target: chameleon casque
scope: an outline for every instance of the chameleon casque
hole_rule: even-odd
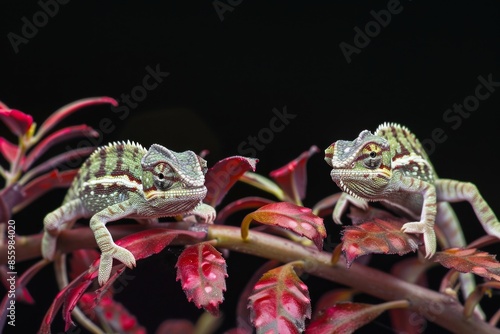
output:
[[[42,256],[52,261],[55,257],[57,236],[62,229],[71,228],[77,219],[91,217],[90,225],[101,253],[98,277],[100,285],[104,284],[109,278],[114,258],[131,268],[135,266],[135,259],[132,253],[126,249],[115,244],[105,225],[109,222],[125,218],[135,219],[140,223],[153,223],[164,217],[195,215],[206,223],[212,223],[216,215],[214,208],[201,202],[206,197],[207,189],[204,184],[207,165],[205,160],[191,151],[175,152],[155,143],[147,150],[138,143],[128,142],[116,142],[96,149],[84,163],[75,177],[60,207],[44,217],[44,232],[42,242]]]
[[[325,151],[325,160],[332,167],[331,178],[343,192],[333,211],[333,219],[337,224],[341,224],[341,217],[350,203],[362,208],[367,208],[369,201],[376,201],[414,221],[402,225],[402,232],[423,234],[426,258],[431,258],[436,251],[436,239],[434,223],[440,228],[450,247],[463,247],[466,243],[458,221],[449,203],[467,201],[471,204],[478,219],[487,233],[500,238],[500,223],[492,210],[483,198],[474,184],[455,180],[438,178],[436,173],[421,143],[406,127],[393,123],[382,123],[373,134],[367,130],[362,131],[354,141],[339,140],[330,145]]]

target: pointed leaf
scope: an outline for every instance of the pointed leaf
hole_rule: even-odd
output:
[[[297,158],[280,168],[271,172],[270,175],[280,186],[285,192],[289,198],[293,199],[296,204],[299,204],[305,197],[307,181],[306,165],[309,158],[316,153],[319,152],[319,147],[312,145],[309,150],[304,152]]]
[[[75,159],[77,162],[83,160],[83,158],[91,154],[95,149],[94,147],[83,147],[83,148],[71,150],[60,154],[53,157],[41,163],[27,172],[23,176],[19,181],[20,184],[26,184],[30,180],[36,176],[40,174],[49,170],[54,169],[58,166],[64,163],[68,163],[68,167],[77,167],[78,163],[75,163]]]
[[[8,162],[12,164],[16,158],[16,157],[18,153],[19,149],[17,145],[11,143],[4,138],[0,136],[0,152]]]
[[[437,252],[433,258],[435,262],[438,262],[447,268],[454,269],[460,272],[465,273],[470,272],[485,278],[500,281],[500,263],[495,258],[496,256],[478,250],[474,248],[465,249],[455,248],[450,248],[440,252]]]
[[[323,311],[321,315],[310,323],[305,334],[326,333],[335,333],[350,334],[369,323],[379,316],[382,312],[393,308],[408,307],[409,303],[406,301],[394,301],[376,305],[346,302],[340,303]]]
[[[163,228],[154,228],[135,233],[116,241],[116,244],[121,246],[131,251],[137,261],[158,253],[168,246],[175,237],[179,235],[185,235],[196,240],[203,239],[207,233],[176,230],[172,230]],[[98,270],[100,258],[93,263],[91,267],[76,278],[60,291],[54,300],[46,314],[42,323],[39,333],[50,333],[50,326],[54,318],[57,311],[63,306],[63,317],[66,322],[66,331],[72,323],[71,316],[71,312],[86,290],[98,275]],[[94,296],[93,299],[97,301],[109,289],[111,285],[126,268],[122,263],[113,267],[115,272],[106,283],[99,289],[93,292]]]
[[[305,326],[305,319],[311,317],[311,308],[309,292],[307,287],[298,277],[293,267],[295,263],[289,263],[266,272],[256,284],[250,297],[248,306],[251,311],[251,320],[258,333],[303,333]]]
[[[16,286],[15,296],[16,302],[22,301],[29,304],[33,304],[35,302],[25,286],[30,282],[30,281],[43,267],[50,262],[45,260],[41,260],[31,266],[19,277],[17,277],[15,282]],[[10,318],[7,317],[10,297],[12,297],[7,292],[4,296],[0,305],[0,331],[2,331],[5,326],[5,322]],[[12,276],[7,274],[6,266],[2,266],[2,272],[1,277],[3,281],[6,286],[6,290],[11,289],[7,285],[11,282],[6,280]]]
[[[79,276],[83,272],[87,270],[95,261],[99,259],[100,254],[97,250],[93,249],[79,249],[75,251],[71,252],[69,277],[72,280]]]
[[[79,109],[89,106],[101,104],[110,104],[114,106],[118,106],[118,102],[114,99],[109,97],[92,97],[78,100],[64,106],[59,109],[50,115],[40,127],[36,135],[34,140],[35,142],[42,138],[45,134],[49,131],[63,119]]]
[[[256,165],[258,159],[249,158],[240,156],[233,156],[224,159],[218,162],[208,170],[205,176],[205,185],[208,191],[206,196],[204,202],[214,207],[220,204],[224,197],[230,189],[246,171],[255,171]]]
[[[245,286],[243,290],[239,295],[238,303],[236,309],[236,322],[237,328],[246,330],[247,332],[252,333],[253,331],[253,326],[250,320],[250,311],[248,307],[248,300],[253,292],[255,285],[264,274],[270,270],[275,268],[283,264],[278,261],[274,260],[268,260],[263,265],[256,269],[249,279],[246,280]]]
[[[227,217],[239,211],[249,209],[254,209],[258,208],[267,204],[274,203],[274,201],[265,198],[259,197],[253,197],[245,197],[230,203],[217,213],[217,216],[215,222],[218,224],[222,224],[226,221]]]
[[[32,181],[27,185],[23,189],[23,198],[17,203],[15,203],[14,210],[16,212],[25,207],[49,191],[56,188],[66,188],[70,185],[78,171],[77,169],[61,172],[54,170],[51,172],[38,177]]]
[[[312,318],[313,320],[318,317],[327,309],[341,302],[351,302],[356,292],[354,289],[340,288],[339,289],[335,289],[327,292],[320,296],[318,300],[315,305],[313,314]]]
[[[23,200],[24,196],[22,187],[18,183],[14,183],[5,188],[0,190],[0,221],[6,222],[11,218],[12,212],[12,208],[16,205]]]
[[[107,325],[106,327],[112,329],[113,333],[134,334],[146,334],[146,329],[139,324],[135,316],[130,313],[122,304],[114,300],[110,294],[104,295],[96,305],[93,293],[85,293],[80,300],[81,309],[86,313],[88,317],[92,319],[97,317],[100,321],[104,321]]]
[[[246,240],[250,223],[254,220],[266,225],[277,226],[287,229],[301,236],[304,236],[315,243],[316,247],[321,251],[323,247],[323,240],[326,236],[326,230],[323,224],[323,219],[313,214],[311,209],[300,206],[287,202],[279,202],[266,205],[247,215],[242,222],[241,230],[242,238]]]
[[[355,259],[360,256],[373,253],[394,254],[402,255],[417,250],[419,244],[419,240],[416,236],[405,233],[401,231],[402,224],[401,220],[391,219],[384,220],[376,218],[375,220],[365,222],[355,226],[345,226],[342,238],[343,244],[342,249],[346,257],[347,266],[350,266]]]
[[[22,112],[18,110],[12,109],[0,109],[0,119],[5,123],[12,133],[19,137],[27,133],[33,123],[33,118],[29,115]]]
[[[286,197],[286,195],[283,190],[276,183],[270,179],[259,174],[252,172],[248,171],[240,177],[240,181],[267,192],[275,196],[279,200],[284,202],[286,198],[289,201]]]
[[[23,171],[27,171],[36,160],[41,156],[49,149],[55,145],[59,143],[73,138],[86,136],[87,137],[98,137],[99,133],[92,128],[86,125],[78,125],[64,128],[53,133],[47,137],[34,147],[30,152],[24,161],[23,166],[22,164]]]
[[[223,300],[223,293],[226,289],[225,277],[227,277],[226,264],[225,260],[220,253],[209,243],[203,242],[187,247],[179,257],[176,264],[177,272],[176,279],[180,280],[182,287],[189,301],[193,301],[198,308],[203,308],[216,317],[219,312],[218,306]]]

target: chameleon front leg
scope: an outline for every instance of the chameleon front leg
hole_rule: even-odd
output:
[[[342,193],[336,203],[332,214],[332,218],[335,223],[342,226],[341,218],[347,209],[350,204],[351,204],[365,211],[368,209],[368,202],[362,199],[356,198],[346,193]]]
[[[115,244],[111,235],[105,225],[106,223],[120,219],[129,216],[135,212],[132,205],[127,201],[125,201],[110,206],[93,215],[90,221],[90,227],[94,234],[97,244],[101,251],[101,254],[99,268],[98,281],[101,286],[109,279],[112,267],[113,259],[117,259],[128,267],[131,268],[135,267],[136,262],[134,256],[131,252],[124,248]]]
[[[79,199],[74,199],[62,205],[62,206],[46,215],[44,219],[44,231],[41,244],[41,251],[44,258],[49,260],[53,260],[55,255],[57,242],[57,237],[63,228],[70,228],[73,223],[79,218],[83,218],[86,214],[82,201]]]
[[[191,212],[186,215],[188,215],[192,214],[197,216],[201,218],[202,219],[204,223],[211,224],[213,223],[216,217],[216,213],[215,209],[211,206],[207,204],[203,203],[200,203],[199,205],[194,208]]]
[[[423,234],[426,258],[430,258],[436,253],[436,237],[434,229],[434,225],[437,211],[436,196],[436,190],[433,184],[426,182],[422,180],[409,177],[401,176],[399,184],[399,191],[403,191],[415,193],[420,193],[423,197],[423,203],[421,215],[421,220],[418,222],[410,222],[403,225],[401,230],[406,233],[418,233]]]
[[[476,186],[472,183],[446,179],[440,179],[436,181],[437,197],[439,201],[446,201],[450,203],[464,201],[468,201],[471,205],[478,219],[487,233],[500,239],[500,224],[494,212],[481,195]]]

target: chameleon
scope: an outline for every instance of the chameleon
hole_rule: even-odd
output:
[[[468,201],[471,205],[479,221],[487,233],[500,238],[500,225],[495,214],[473,183],[449,179],[439,178],[426,152],[417,137],[407,128],[396,123],[387,122],[378,126],[373,134],[368,130],[362,130],[354,141],[338,140],[325,149],[325,160],[332,169],[330,173],[331,178],[343,192],[334,208],[332,216],[335,223],[342,224],[341,217],[350,204],[363,208],[368,208],[368,202],[379,202],[384,206],[414,221],[403,224],[401,230],[406,233],[423,234],[425,258],[430,259],[436,252],[436,236],[434,228],[436,222],[451,247],[464,247],[466,243],[462,230],[450,203]]]
[[[158,218],[193,215],[206,223],[213,223],[217,214],[213,207],[202,202],[208,192],[204,184],[207,170],[207,162],[192,151],[175,152],[155,143],[147,150],[138,143],[128,141],[126,142],[114,142],[96,149],[82,165],[71,184],[60,207],[46,215],[43,222],[44,228],[42,240],[42,255],[45,259],[53,260],[56,254],[57,237],[62,229],[71,228],[75,221],[82,218],[90,218],[89,224],[101,253],[98,274],[98,281],[101,286],[110,278],[113,258],[131,268],[135,267],[135,258],[130,251],[114,243],[111,235],[106,227],[106,223],[126,218],[135,219],[141,224],[156,223]]]
[[[331,144],[325,151],[325,160],[332,168],[330,175],[332,180],[344,191],[333,212],[333,218],[337,225],[341,223],[340,218],[350,202],[359,206],[366,207],[368,201],[376,201],[396,211],[419,221],[406,223],[402,227],[402,232],[423,234],[426,258],[430,258],[436,253],[436,240],[434,225],[439,210],[452,210],[451,207],[440,204],[467,201],[472,205],[478,219],[487,233],[500,238],[500,224],[495,214],[473,183],[439,178],[422,145],[413,133],[405,127],[395,123],[383,123],[373,133],[364,129],[354,141],[339,140]],[[463,237],[460,231],[453,231],[456,227],[450,222],[437,221],[451,243],[464,244]],[[451,219],[451,212],[441,215]]]

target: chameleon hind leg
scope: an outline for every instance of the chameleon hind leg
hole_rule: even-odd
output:
[[[452,203],[457,202],[466,201],[470,203],[478,219],[487,233],[500,239],[500,224],[494,212],[481,195],[476,186],[472,183],[446,179],[440,179],[436,181],[437,201],[444,201]]]
[[[436,219],[436,224],[442,232],[443,235],[446,240],[443,243],[443,247],[455,247],[462,248],[466,246],[466,241],[459,220],[449,202],[439,202]],[[460,273],[459,280],[460,278],[460,287],[464,300],[466,300],[470,294],[475,290],[476,284],[474,276],[472,273]],[[484,313],[478,304],[475,309],[476,312],[481,319],[485,319]]]
[[[131,216],[135,213],[135,211],[127,200],[110,206],[93,215],[90,221],[90,227],[94,234],[97,244],[101,251],[98,279],[99,284],[102,285],[109,279],[112,267],[113,259],[116,259],[130,268],[135,267],[136,262],[133,254],[128,250],[115,244],[110,233],[106,227],[106,223]]]
[[[44,219],[44,232],[42,240],[42,256],[46,259],[53,260],[56,252],[57,238],[62,229],[72,228],[71,227],[77,219],[85,217],[86,213],[81,200],[75,199],[64,204],[59,208],[46,215]]]

